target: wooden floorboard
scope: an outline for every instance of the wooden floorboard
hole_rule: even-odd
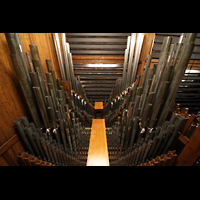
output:
[[[93,119],[92,125],[92,129],[90,139],[89,149],[88,153],[87,166],[109,166],[109,162],[108,151],[106,134],[105,123],[105,119]]]

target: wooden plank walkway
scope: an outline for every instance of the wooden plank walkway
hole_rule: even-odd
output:
[[[101,112],[101,117],[103,120],[103,102],[95,102],[95,105],[94,110],[95,108],[94,113],[94,118],[96,118],[96,114],[97,112]]]
[[[103,109],[103,102],[95,102],[95,108],[96,110],[100,110]]]
[[[105,123],[105,119],[93,119],[92,125],[92,129],[90,139],[89,149],[88,153],[87,166],[109,166],[109,162],[108,151],[106,134]]]

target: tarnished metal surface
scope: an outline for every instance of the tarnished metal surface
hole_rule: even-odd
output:
[[[27,102],[28,107],[30,111],[32,117],[37,127],[41,128],[42,126],[40,120],[40,119],[35,103],[36,101],[30,84],[28,80],[29,80],[25,71],[21,58],[19,50],[14,34],[10,33],[6,33],[5,35],[11,52],[11,56],[15,70],[17,74],[22,90]]]
[[[111,161],[110,160],[111,165],[137,165],[154,158],[159,155],[167,152],[178,136],[178,132],[185,118],[180,116],[172,115],[170,121],[165,121],[170,110],[173,106],[176,94],[179,89],[185,91],[188,89],[179,86],[183,77],[194,47],[197,33],[187,33],[181,49],[181,54],[175,69],[173,65],[174,51],[174,44],[171,44],[173,37],[165,37],[162,47],[162,53],[158,62],[158,65],[151,68],[147,67],[143,76],[140,87],[134,83],[134,89],[131,87],[120,93],[117,87],[113,88],[113,93],[117,95],[117,97],[111,94],[107,105],[104,109],[104,114],[107,126],[112,128],[111,133],[108,138],[109,153]],[[116,135],[117,128],[119,131]],[[193,88],[194,92],[197,88]],[[118,90],[118,94],[114,92]],[[116,120],[120,124],[116,124]]]

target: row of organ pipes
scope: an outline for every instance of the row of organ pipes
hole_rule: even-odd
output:
[[[133,33],[128,38],[127,47],[125,54],[123,74],[122,79],[118,79],[103,111],[106,125],[107,140],[111,166],[117,163],[121,165],[140,165],[168,152],[170,147],[177,135],[183,121],[184,117],[174,114],[167,120],[168,113],[174,105],[175,96],[193,51],[195,44],[197,33],[192,33],[182,34],[177,44],[172,44],[172,37],[170,36],[164,39],[158,63],[150,67],[152,55],[148,55],[144,73],[141,79],[141,75],[136,76],[137,70],[144,34],[139,34]],[[27,151],[25,155],[30,154],[47,163],[54,165],[70,165],[69,163],[85,165],[86,164],[92,120],[94,117],[94,109],[89,102],[81,83],[80,77],[76,78],[74,76],[72,57],[69,46],[66,42],[65,34],[61,32],[61,40],[63,52],[62,56],[58,34],[53,34],[54,42],[61,74],[61,79],[57,78],[51,64],[51,60],[46,60],[48,71],[45,78],[42,67],[38,49],[36,45],[29,45],[31,54],[27,51],[26,54],[30,70],[28,68],[18,34],[5,33],[14,67],[27,103],[33,122],[29,122],[25,116],[14,122],[15,126],[24,146]],[[66,82],[70,85],[71,91],[64,91],[64,85]]]
[[[150,67],[152,55],[148,55],[144,73],[142,77],[138,74],[135,80],[136,75],[134,65],[132,65],[132,71],[129,67],[129,63],[132,63],[132,47],[130,44],[130,48],[125,50],[124,72],[121,80],[116,80],[115,87],[112,92],[103,111],[107,129],[107,138],[110,161],[110,165],[114,165],[117,163],[121,165],[131,165],[129,166],[140,165],[153,159],[154,159],[162,154],[167,154],[174,140],[177,138],[178,132],[185,118],[176,113],[172,114],[170,118],[167,119],[169,111],[174,107],[175,101],[175,97],[193,51],[195,44],[197,33],[189,33],[185,34],[181,34],[178,44],[172,44],[172,36],[165,37],[163,43],[158,63]],[[135,41],[135,37],[132,33],[130,41]],[[124,158],[129,158],[129,163],[128,161]],[[129,51],[129,58],[127,55]]]
[[[25,57],[18,33],[5,33],[6,38],[10,51],[10,55],[19,81],[32,118],[34,122],[29,122],[26,116],[23,116],[14,122],[17,132],[24,146],[27,153],[45,162],[51,163],[53,165],[69,165],[69,163],[78,164],[76,163],[86,164],[89,141],[90,129],[94,111],[94,108],[89,103],[81,84],[80,77],[76,78],[74,76],[73,66],[71,54],[65,44],[65,39],[64,34],[61,34],[64,55],[64,59],[59,60],[60,47],[58,43],[56,43],[57,34],[53,34],[56,47],[57,57],[62,68],[60,68],[61,74],[61,79],[56,77],[50,60],[46,60],[48,72],[44,74],[37,46],[32,44],[29,45],[30,49],[30,53],[26,52],[28,63],[26,62]],[[70,87],[69,91],[65,90]],[[28,64],[30,68],[29,72]]]

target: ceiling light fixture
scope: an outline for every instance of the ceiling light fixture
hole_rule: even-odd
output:
[[[118,67],[118,65],[116,64],[89,64],[89,67],[96,67],[101,68],[108,67],[106,68],[113,67]]]

